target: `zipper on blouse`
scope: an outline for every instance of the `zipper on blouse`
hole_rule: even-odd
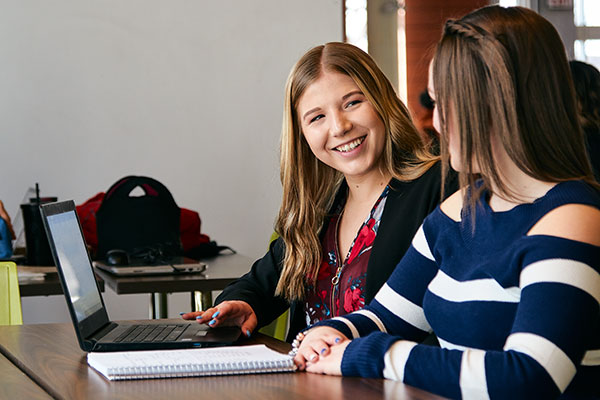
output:
[[[338,236],[339,224],[343,214],[343,211],[336,222],[335,235],[335,246],[337,255],[336,256],[336,261],[337,269],[335,274],[333,278],[331,279],[332,287],[330,298],[330,302],[331,316],[332,318],[336,316],[335,311],[335,294],[337,286],[338,286],[342,271],[346,263],[344,262],[340,264],[340,253],[338,241]]]

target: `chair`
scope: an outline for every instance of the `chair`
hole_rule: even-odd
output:
[[[261,328],[259,332],[273,337],[282,341],[285,341],[286,336],[289,323],[289,309],[288,309],[276,319],[269,324]],[[278,238],[278,234],[275,232],[273,232],[270,239],[269,244]]]
[[[20,296],[16,264],[13,262],[0,262],[0,325],[20,325],[23,323],[22,316]]]

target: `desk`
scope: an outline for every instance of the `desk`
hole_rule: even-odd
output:
[[[16,393],[19,394],[18,398],[29,399],[51,399],[51,397],[39,386],[33,381],[22,371],[0,353],[0,375],[2,378],[2,383],[0,386],[0,399],[4,399],[17,398]]]
[[[38,267],[17,265],[17,271],[25,271],[36,272],[41,268],[44,270],[53,269],[55,273],[50,273],[46,275],[45,279],[41,280],[19,280],[19,287],[21,297],[32,296],[64,295],[61,284],[56,271],[56,267]],[[96,276],[101,291],[104,292],[104,282]]]
[[[16,368],[8,366],[11,376],[18,375],[17,368],[24,372],[30,379],[22,376],[21,385],[8,385],[5,390],[11,390],[7,398],[28,398],[40,388],[53,397],[60,399],[140,399],[146,400],[172,398],[177,399],[266,399],[303,399],[308,400],[321,399],[369,399],[373,398],[404,399],[441,399],[426,392],[397,382],[375,379],[334,377],[305,373],[285,373],[195,378],[160,379],[132,381],[108,381],[87,365],[85,353],[80,350],[71,324],[43,324],[39,325],[0,326],[0,351]],[[286,352],[290,345],[257,333],[253,339],[245,340],[241,344],[263,343],[276,350]]]
[[[199,310],[212,305],[211,291],[220,290],[250,270],[254,260],[249,257],[238,254],[225,254],[210,258],[202,259],[208,266],[205,272],[201,274],[164,275],[129,277],[119,277],[99,269],[95,269],[96,274],[113,290],[118,294],[158,293],[158,299],[152,302],[151,318],[167,318],[167,293],[180,292],[192,292],[191,310]]]

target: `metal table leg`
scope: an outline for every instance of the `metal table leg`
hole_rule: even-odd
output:
[[[212,292],[210,291],[203,292],[199,291],[191,292],[191,305],[192,311],[198,311],[205,310],[212,306]]]
[[[150,318],[157,319],[168,318],[168,293],[151,293],[150,312]]]

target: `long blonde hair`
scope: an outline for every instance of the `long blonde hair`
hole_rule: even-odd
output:
[[[512,161],[527,175],[543,181],[554,183],[578,178],[595,185],[589,160],[586,155],[583,135],[578,119],[574,92],[564,47],[556,30],[546,19],[526,8],[490,6],[481,8],[457,20],[448,20],[434,57],[433,76],[436,99],[440,111],[443,172],[448,170],[448,142],[447,138],[449,110],[453,110],[455,127],[460,138],[461,154],[464,170],[459,173],[460,187],[469,186],[472,191],[468,199],[469,206],[473,211],[482,191],[495,187],[504,198],[522,201],[503,181],[492,153],[492,135],[496,135],[498,140]],[[481,175],[484,184],[476,189],[474,182]],[[478,171],[474,172],[473,165],[477,165]]]
[[[337,72],[351,77],[382,119],[387,134],[380,167],[383,173],[403,181],[410,181],[422,175],[437,159],[423,149],[420,137],[411,120],[408,110],[397,96],[391,84],[369,55],[353,45],[333,42],[310,49],[292,68],[286,86],[281,143],[280,173],[283,190],[283,200],[276,220],[275,229],[285,242],[285,254],[281,276],[275,293],[291,301],[304,298],[307,282],[316,282],[316,275],[322,259],[322,250],[319,235],[327,213],[332,206],[334,197],[343,179],[342,174],[318,160],[311,151],[302,133],[297,108],[299,99],[309,85],[319,78],[323,71]]]

